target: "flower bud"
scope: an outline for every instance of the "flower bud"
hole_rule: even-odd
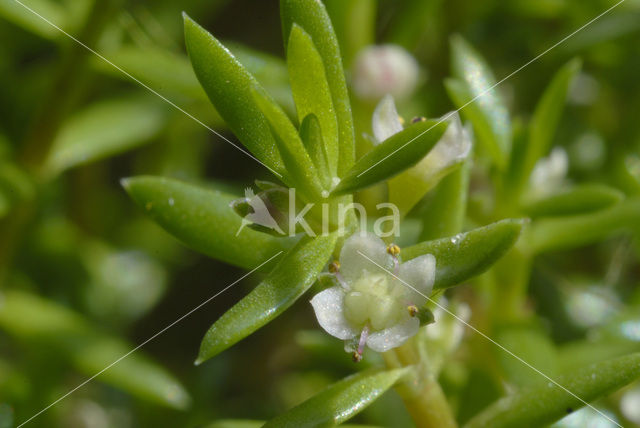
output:
[[[369,46],[360,51],[354,62],[352,78],[353,89],[358,97],[368,100],[376,100],[388,94],[397,99],[403,99],[409,97],[414,91],[419,81],[419,67],[417,61],[403,48],[396,45],[387,44],[378,46]]]

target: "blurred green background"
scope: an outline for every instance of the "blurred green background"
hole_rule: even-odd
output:
[[[11,0],[0,0],[0,393],[0,428],[25,420],[241,276],[245,272],[190,251],[144,216],[123,191],[119,179],[138,174],[154,174],[221,186],[239,194],[257,178],[269,178],[268,172],[244,154]],[[202,366],[192,365],[205,330],[260,279],[258,274],[240,283],[144,346],[135,356],[101,375],[26,425],[37,427],[197,427],[222,418],[269,419],[356,369],[338,342],[320,332],[306,298],[273,323]],[[276,0],[242,0],[234,1],[24,0],[25,4],[235,143],[197,83],[183,48],[182,10],[228,45],[280,103],[291,110],[278,7]],[[462,34],[487,60],[500,80],[611,6],[615,1],[545,0],[477,1],[463,0],[348,0],[327,1],[342,48],[347,74],[357,52],[368,44],[395,43],[413,53],[421,68],[420,84],[411,97],[397,104],[402,115],[437,117],[453,109],[442,82],[449,74],[449,36]],[[629,195],[640,194],[640,1],[627,1],[499,86],[513,117],[527,118],[555,71],[575,55],[584,59],[583,70],[575,81],[555,142],[568,150],[571,180],[608,183]],[[624,235],[576,251],[544,255],[536,263],[529,293],[542,325],[558,345],[618,331],[624,322],[632,331],[619,346],[628,352],[640,349],[639,240]],[[455,363],[443,379],[464,403],[457,416],[464,421],[500,394],[499,387],[479,369],[470,374],[458,392]],[[411,424],[397,395],[391,392],[356,418],[359,423],[403,427]],[[369,132],[369,117],[356,118],[358,130]],[[463,286],[457,293],[473,293]]]

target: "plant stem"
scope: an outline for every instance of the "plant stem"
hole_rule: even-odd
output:
[[[402,346],[382,354],[388,366],[396,368],[414,365],[416,369],[416,376],[406,380],[396,387],[417,428],[457,428],[457,423],[444,394],[439,384],[429,369],[425,360],[421,361],[411,341]]]

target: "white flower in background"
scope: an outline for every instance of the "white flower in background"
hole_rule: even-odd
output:
[[[340,254],[338,270],[334,269],[339,284],[331,287],[315,295],[311,301],[319,324],[331,335],[348,342],[357,341],[351,350],[355,350],[354,359],[359,362],[365,344],[374,351],[383,352],[401,345],[409,338],[416,334],[420,325],[420,309],[426,302],[431,293],[435,277],[435,258],[431,255],[423,255],[401,264],[398,259],[399,248],[393,244],[387,247],[381,239],[370,233],[356,233],[346,240]],[[393,275],[379,267],[395,273]]]
[[[358,97],[369,100],[376,100],[389,93],[399,99],[406,98],[414,92],[419,80],[419,65],[412,55],[400,46],[389,44],[377,46],[369,46],[360,51],[355,58],[352,75],[352,87]]]
[[[408,170],[405,175],[390,181],[390,193],[402,192],[402,197],[398,199],[406,205],[398,207],[406,213],[429,190],[445,175],[455,166],[464,161],[470,154],[472,146],[472,133],[470,127],[463,127],[458,111],[452,111],[435,120],[447,121],[449,124],[443,136],[428,154],[417,164]],[[378,144],[403,129],[402,122],[398,114],[392,97],[388,94],[379,103],[374,112],[372,120],[372,128],[374,135],[374,144]],[[412,121],[423,120],[422,118],[417,118]]]
[[[540,196],[547,195],[556,191],[564,184],[569,165],[568,157],[566,151],[560,147],[555,147],[548,157],[542,158],[536,163],[530,177],[530,186],[532,193],[536,196]]]

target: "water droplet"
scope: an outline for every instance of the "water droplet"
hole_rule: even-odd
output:
[[[175,202],[173,198],[169,198],[168,203],[170,206],[174,206],[174,204]]]

